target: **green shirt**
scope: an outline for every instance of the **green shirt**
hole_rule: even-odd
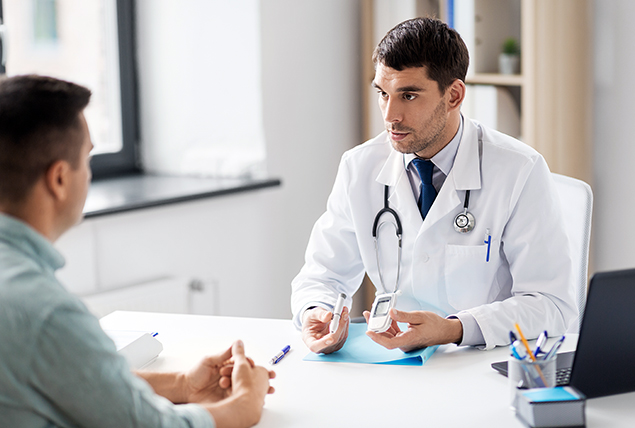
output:
[[[203,408],[195,404],[175,405],[154,393],[147,383],[131,373],[125,359],[117,354],[114,344],[101,328],[98,321],[78,298],[67,292],[54,275],[55,271],[64,265],[64,259],[44,237],[24,223],[0,213],[0,427],[113,427],[214,427],[213,419]]]

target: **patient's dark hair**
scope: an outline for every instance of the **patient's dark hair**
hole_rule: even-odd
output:
[[[400,71],[406,68],[417,67],[426,67],[428,78],[437,82],[439,88],[442,93],[457,79],[464,81],[466,76],[469,63],[469,54],[466,46],[458,33],[443,22],[434,18],[416,18],[402,22],[389,31],[374,50],[373,61],[376,67],[380,63],[387,67]]]
[[[78,168],[81,148],[83,142],[78,133],[81,129],[80,114],[89,103],[91,92],[85,87],[69,82],[49,77],[33,75],[25,75],[0,79],[0,202],[16,203],[22,201],[42,174],[56,161],[67,160],[73,168]]]

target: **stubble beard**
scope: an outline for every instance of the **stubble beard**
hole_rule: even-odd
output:
[[[397,142],[390,140],[394,148],[399,152],[407,154],[414,153],[424,153],[433,147],[440,146],[432,155],[436,154],[447,142],[442,142],[441,139],[447,124],[447,112],[445,106],[444,100],[441,100],[435,109],[432,115],[426,123],[422,124],[419,132],[412,128],[398,125],[387,125],[387,131],[404,132],[409,133],[412,141],[404,146],[403,142]],[[426,135],[419,135],[424,131]]]

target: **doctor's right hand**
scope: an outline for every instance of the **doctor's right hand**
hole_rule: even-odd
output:
[[[337,351],[342,348],[348,337],[348,329],[350,321],[348,308],[344,306],[337,330],[331,334],[329,330],[330,323],[333,316],[332,313],[320,307],[316,307],[308,310],[303,314],[302,329],[302,338],[304,342],[311,351],[315,353],[323,353],[328,354]]]

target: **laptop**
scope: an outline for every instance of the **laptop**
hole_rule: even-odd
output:
[[[562,385],[571,385],[590,398],[635,391],[635,269],[596,273],[591,280],[576,351],[557,354],[557,384]],[[491,363],[493,368],[507,377],[507,361]],[[567,371],[570,375],[567,380]]]

